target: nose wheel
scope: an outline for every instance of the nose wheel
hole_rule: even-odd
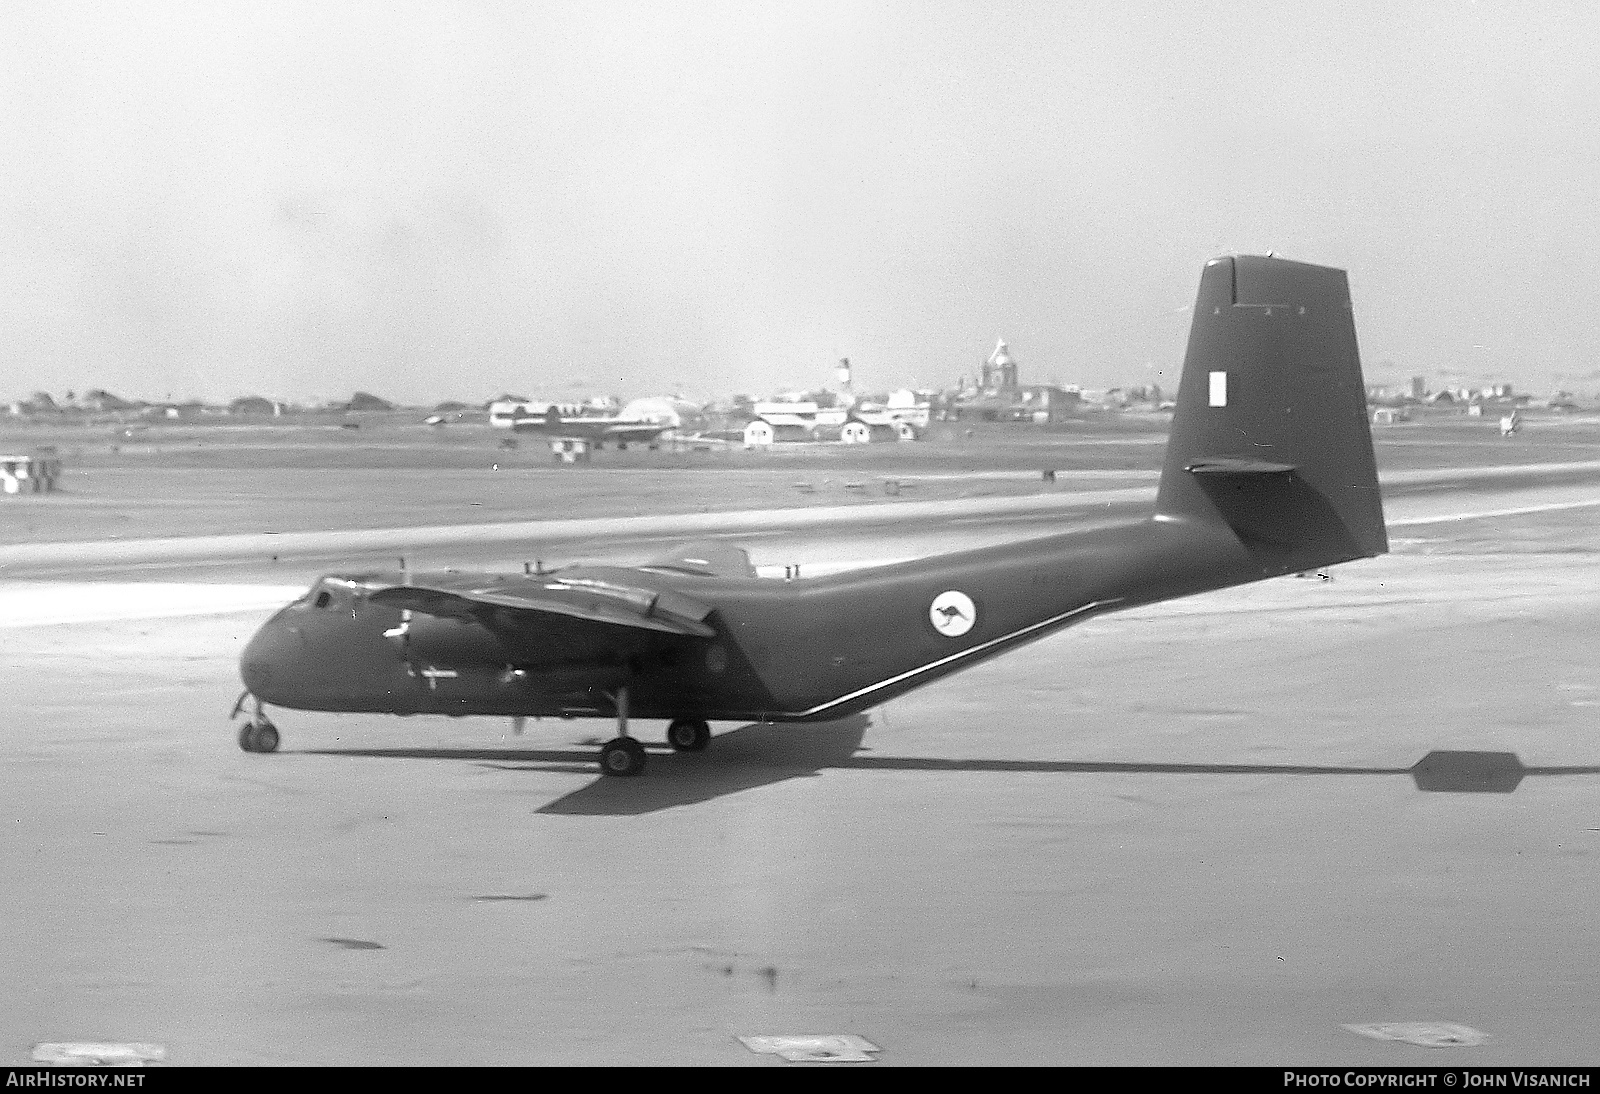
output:
[[[269,753],[277,751],[280,743],[280,736],[276,728],[265,715],[261,700],[247,693],[242,693],[229,718],[236,717],[243,709],[248,698],[252,704],[252,710],[238,733],[238,742],[241,749],[248,752]]]
[[[247,752],[270,753],[278,749],[280,742],[279,733],[271,722],[264,719],[259,722],[249,721],[241,728],[238,739],[241,748]]]

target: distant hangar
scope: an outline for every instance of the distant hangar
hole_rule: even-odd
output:
[[[840,407],[824,408],[814,402],[765,402],[754,405],[755,418],[745,426],[744,442],[747,447],[760,447],[792,442],[830,442],[862,444],[884,441],[913,441],[918,439],[928,423],[929,411],[927,405],[870,409]]]

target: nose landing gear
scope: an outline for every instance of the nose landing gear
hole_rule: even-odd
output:
[[[270,753],[278,749],[281,737],[275,727],[265,715],[262,702],[247,691],[241,694],[230,716],[230,720],[238,715],[244,708],[247,699],[251,701],[253,709],[240,729],[238,736],[239,747],[247,752]]]
[[[280,738],[279,733],[271,722],[264,719],[260,722],[246,722],[239,732],[239,745],[244,751],[266,753],[274,752],[279,748]]]

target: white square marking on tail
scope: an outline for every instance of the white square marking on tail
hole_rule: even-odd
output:
[[[1209,375],[1209,406],[1214,407],[1225,407],[1227,403],[1227,373],[1223,371],[1211,371]]]

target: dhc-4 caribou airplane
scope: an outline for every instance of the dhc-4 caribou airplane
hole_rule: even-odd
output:
[[[262,705],[324,711],[510,716],[614,717],[618,734],[600,749],[600,768],[609,775],[638,775],[646,753],[629,731],[630,719],[666,719],[669,744],[685,752],[707,748],[712,720],[813,723],[848,716],[1099,614],[1381,554],[1388,548],[1345,272],[1266,256],[1213,259],[1203,271],[1154,513],[1143,520],[815,578],[783,581],[758,577],[742,549],[695,544],[641,567],[575,566],[542,573],[369,573],[326,576],[260,628],[242,655],[242,748],[271,753],[280,740]]]

